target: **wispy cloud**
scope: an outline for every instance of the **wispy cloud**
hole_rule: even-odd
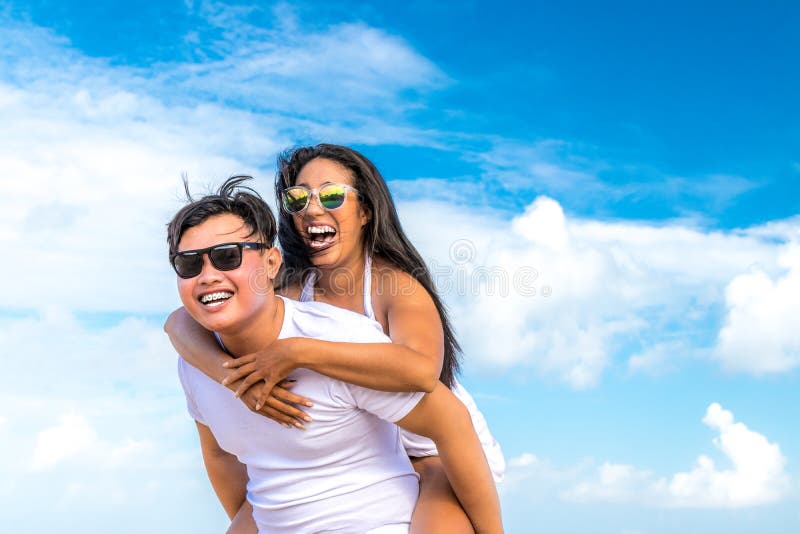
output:
[[[711,222],[742,195],[763,185],[761,181],[741,176],[715,173],[687,176],[679,176],[658,168],[641,163],[614,160],[603,155],[602,148],[560,139],[521,140],[488,136],[472,136],[471,140],[461,140],[464,158],[476,163],[485,188],[491,192],[510,196],[545,195],[560,198],[573,209],[586,213],[607,214],[645,211],[640,206],[646,206],[654,219],[665,220],[684,218]]]
[[[361,22],[320,25],[306,19],[290,5],[283,3],[267,7],[253,6],[232,6],[219,2],[199,2],[190,8],[205,24],[192,31],[197,44],[191,61],[159,64],[153,71],[153,80],[168,99],[174,99],[176,87],[184,98],[199,99],[266,115],[278,130],[289,133],[295,139],[329,139],[350,143],[426,144],[436,137],[410,124],[406,115],[425,105],[425,95],[448,86],[450,79],[434,63],[417,52],[402,38]]]

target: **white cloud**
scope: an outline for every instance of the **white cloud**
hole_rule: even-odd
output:
[[[537,464],[541,461],[534,454],[530,453],[523,453],[522,455],[510,459],[508,464],[510,468],[526,467]]]
[[[759,374],[783,372],[800,366],[800,310],[800,246],[792,244],[785,247],[778,259],[778,265],[784,272],[773,278],[761,268],[755,267],[748,273],[737,276],[726,287],[727,314],[724,327],[720,331],[714,355],[729,369]]]
[[[535,194],[552,196],[564,200],[572,207],[579,207],[583,210],[604,213],[609,207],[619,203],[652,201],[659,211],[653,218],[684,217],[691,221],[711,220],[729,206],[734,199],[764,184],[745,177],[715,173],[693,176],[674,176],[652,167],[602,160],[600,147],[558,139],[546,139],[534,142],[487,136],[475,136],[465,157],[481,167],[481,179],[487,190],[498,189],[507,195]]]
[[[279,115],[282,122],[294,123],[303,135],[319,136],[326,131],[325,124],[334,124],[338,134],[362,136],[362,141],[370,142],[393,135],[395,143],[403,143],[429,136],[402,125],[404,112],[420,106],[419,97],[449,83],[447,76],[432,62],[417,52],[403,38],[360,22],[341,23],[322,27],[304,19],[315,16],[286,4],[270,7],[271,13],[263,13],[265,8],[234,6],[213,2],[201,2],[194,11],[209,24],[197,41],[206,45],[195,50],[196,61],[168,65],[158,73],[157,80],[165,86],[178,86],[207,98],[224,100],[228,105],[245,107]],[[259,24],[252,23],[252,15],[261,16]]]
[[[563,467],[555,466],[549,461],[529,452],[525,452],[508,460],[506,475],[498,489],[502,496],[524,495],[526,499],[539,502],[557,499],[561,491],[572,484],[584,474],[590,466],[589,461],[582,461],[570,467]]]
[[[146,320],[134,317],[124,317],[105,327],[93,327],[90,321],[82,321],[63,309],[51,308],[34,316],[0,320],[0,342],[7,354],[18,355],[6,362],[7,370],[0,379],[3,392],[27,397],[47,393],[51,398],[74,399],[114,395],[127,388],[143,391],[176,391],[175,355],[158,320]]]
[[[628,368],[632,373],[641,372],[653,375],[657,375],[677,368],[677,364],[688,356],[694,355],[697,351],[689,347],[683,341],[667,341],[656,343],[635,354],[628,359]]]
[[[60,416],[57,424],[38,432],[34,449],[32,454],[31,467],[34,471],[49,471],[66,461],[77,459],[101,468],[117,468],[143,464],[154,460],[153,455],[157,451],[153,443],[145,439],[126,438],[123,442],[115,444],[100,438],[95,429],[83,413],[71,412]]]
[[[653,473],[649,471],[640,470],[630,465],[604,463],[597,470],[597,476],[596,480],[581,483],[562,494],[567,500],[588,501],[598,501],[620,503],[635,501],[645,496],[641,488],[648,488],[652,493],[661,491],[660,483],[652,483]]]
[[[787,494],[790,479],[785,471],[786,460],[778,444],[769,442],[766,437],[749,429],[742,422],[736,423],[732,413],[713,402],[702,421],[720,434],[712,440],[714,445],[732,465],[729,469],[718,468],[710,456],[700,455],[693,469],[666,477],[657,478],[653,472],[630,465],[605,463],[597,469],[595,477],[577,484],[562,493],[567,500],[646,504],[651,506],[681,508],[734,508],[760,505],[777,501]]]
[[[555,198],[539,197],[511,221],[494,213],[434,202],[404,202],[399,209],[410,235],[428,259],[438,286],[450,307],[468,363],[502,371],[513,366],[529,367],[546,375],[553,375],[576,388],[594,387],[617,356],[626,357],[630,370],[664,371],[684,359],[710,355],[707,327],[699,328],[698,323],[712,322],[719,312],[726,283],[757,264],[771,270],[777,265],[781,241],[757,228],[738,231],[706,231],[679,223],[658,225],[640,222],[608,222],[567,216]],[[675,340],[675,332],[681,332],[680,342]],[[781,238],[788,238],[784,227]]]
[[[82,415],[72,413],[61,416],[57,425],[41,431],[37,437],[32,460],[32,468],[38,471],[47,469],[70,457],[85,451],[93,445],[96,439],[96,435],[93,429]]]

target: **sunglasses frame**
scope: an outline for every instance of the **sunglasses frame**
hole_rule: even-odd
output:
[[[344,204],[346,200],[346,193],[340,205],[334,208],[328,208],[323,205],[318,192],[328,186],[337,186],[341,187],[346,191],[351,191],[358,195],[358,190],[353,187],[346,184],[333,182],[327,182],[319,187],[314,189],[301,185],[296,185],[283,189],[281,199],[281,206],[286,212],[292,215],[296,215],[301,213],[307,209],[312,199],[316,197],[318,204],[327,211],[332,211],[341,208]],[[308,193],[305,204],[300,210],[291,210],[287,205],[286,193],[292,189],[302,189]]]
[[[228,243],[221,243],[207,248],[182,251],[170,254],[170,263],[178,276],[184,279],[190,279],[199,275],[202,271],[203,265],[202,256],[207,254],[211,264],[218,270],[223,271],[231,271],[240,267],[243,257],[243,249],[247,248],[257,250],[263,250],[269,248],[265,243],[251,242],[230,242]],[[223,268],[217,264],[210,253],[215,250],[230,248],[233,246],[239,250],[239,261],[236,266],[228,268]],[[180,273],[175,263],[175,259],[182,256],[185,257],[199,257],[201,260],[200,265],[200,269],[196,274],[190,275],[184,275]]]

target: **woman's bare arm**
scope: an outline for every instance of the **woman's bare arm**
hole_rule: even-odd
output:
[[[237,393],[242,394],[253,385],[263,380],[266,384],[262,393],[267,393],[270,384],[276,383],[298,367],[307,368],[336,379],[372,389],[386,391],[433,391],[441,371],[444,345],[441,321],[432,300],[423,287],[403,272],[411,280],[402,291],[397,291],[388,298],[387,312],[389,333],[393,343],[341,343],[302,338],[290,338],[277,340],[261,351],[226,362],[224,366],[234,369],[227,377],[225,383],[243,379]]]
[[[164,325],[164,329],[176,351],[186,361],[217,382],[221,382],[227,375],[222,363],[234,359],[223,351],[212,333],[204,328],[191,317],[185,308],[181,307],[171,313]]]

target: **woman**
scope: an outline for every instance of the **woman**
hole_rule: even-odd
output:
[[[280,201],[279,238],[284,254],[284,270],[280,286],[281,294],[299,300],[317,300],[375,318],[393,343],[389,345],[332,343],[302,338],[279,339],[264,351],[233,360],[220,350],[215,340],[181,309],[172,314],[165,327],[177,351],[194,366],[240,393],[248,406],[281,423],[301,427],[311,419],[295,406],[308,404],[307,400],[290,393],[291,383],[281,381],[299,366],[368,388],[390,391],[431,391],[439,378],[467,405],[496,479],[501,479],[504,469],[503,455],[468,393],[455,381],[459,349],[443,305],[437,294],[425,264],[402,230],[388,188],[376,168],[357,151],[334,145],[320,145],[292,150],[280,157],[275,190]],[[452,491],[430,440],[404,432],[404,445],[420,477],[420,496],[412,521],[412,532],[472,532],[471,526]],[[250,387],[262,380],[266,383],[259,393]],[[236,370],[226,374],[222,365]]]

